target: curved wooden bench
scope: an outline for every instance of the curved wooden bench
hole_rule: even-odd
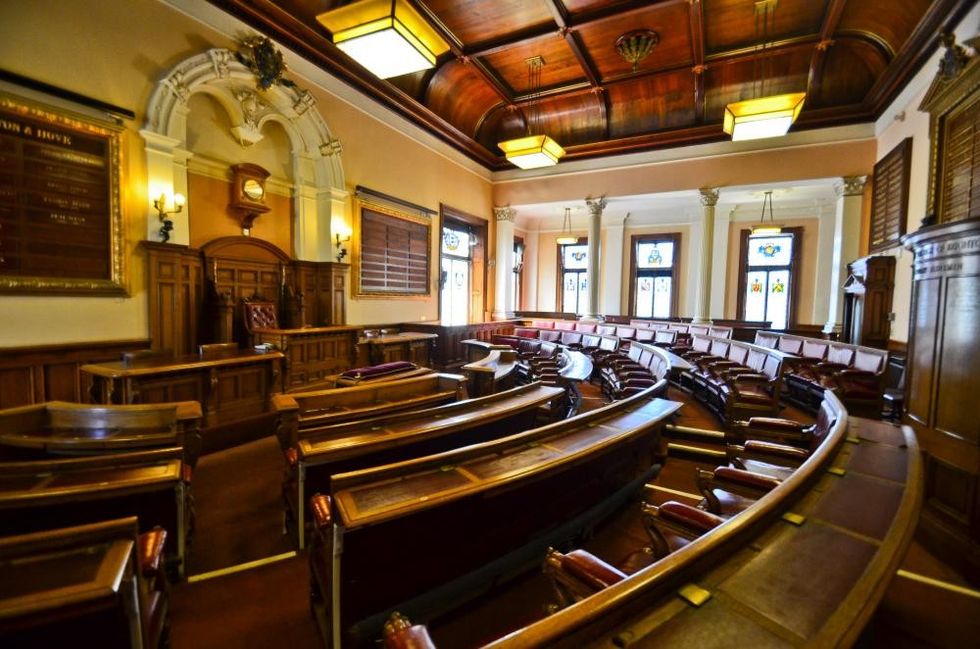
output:
[[[389,413],[430,407],[463,399],[467,397],[466,380],[462,375],[429,373],[421,376],[382,382],[376,382],[345,388],[338,388],[301,393],[282,394],[273,397],[273,406],[277,414],[276,433],[283,449],[295,446],[308,430],[339,423],[374,417]]]
[[[183,460],[190,466],[194,466],[201,449],[200,427],[202,415],[200,403],[193,401],[157,404],[109,406],[82,404],[58,401],[51,401],[39,404],[0,410],[0,458],[7,460],[39,458],[45,455],[94,455],[179,446],[184,450]]]
[[[286,451],[287,466],[283,484],[287,528],[295,529],[299,547],[304,548],[307,510],[299,505],[307,502],[308,495],[318,490],[330,490],[332,474],[460,447],[477,442],[503,437],[533,427],[539,408],[563,395],[562,389],[534,383],[483,397],[431,408],[307,429],[294,448]]]
[[[158,525],[169,532],[165,547],[168,564],[182,574],[188,533],[191,523],[189,492],[189,476],[182,461],[182,448],[171,448],[79,458],[0,463],[0,535],[22,534],[119,517],[137,516],[142,532]]]
[[[783,646],[786,638],[795,638],[794,644],[812,646],[847,646],[853,643],[884,593],[913,536],[921,503],[922,465],[912,430],[877,421],[848,417],[836,397],[827,396],[840,416],[823,443],[794,473],[748,509],[652,565],[551,616],[487,645],[494,648],[624,646],[697,646],[708,628],[713,636],[752,646]]]
[[[509,346],[487,344],[487,347],[470,347],[471,350],[482,349],[486,350],[486,356],[472,361],[461,368],[469,379],[470,392],[473,396],[484,396],[514,387],[518,368],[517,352]],[[482,343],[482,341],[472,341],[476,343]],[[465,345],[469,341],[463,341]]]
[[[636,493],[660,466],[653,462],[663,423],[682,405],[653,397],[653,390],[570,419],[502,439],[400,463],[332,476],[331,494],[314,497],[319,515],[310,556],[315,589],[313,602],[332,637],[331,646],[371,646],[381,634],[381,627],[393,607],[413,617],[458,606],[464,598],[518,567],[537,564],[547,546],[570,538]]]

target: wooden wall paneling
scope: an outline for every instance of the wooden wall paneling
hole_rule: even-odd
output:
[[[8,408],[56,400],[75,402],[88,402],[88,384],[82,377],[79,371],[81,364],[118,360],[123,352],[149,348],[149,339],[110,341],[0,349],[0,408]]]
[[[148,316],[151,346],[156,350],[170,349],[179,355],[194,352],[199,341],[198,323],[203,303],[203,277],[200,256],[196,250],[181,245],[142,241],[141,246],[147,251]]]
[[[915,253],[908,365],[906,387],[907,421],[914,428],[927,459],[925,503],[920,530],[925,544],[973,581],[980,582],[980,420],[971,402],[980,391],[980,374],[976,370],[980,354],[980,333],[976,324],[980,318],[980,219],[974,218],[924,228],[904,238],[903,243]]]

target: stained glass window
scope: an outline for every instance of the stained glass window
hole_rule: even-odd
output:
[[[441,289],[440,295],[441,303],[442,324],[448,326],[468,323],[470,287],[470,274],[472,250],[476,242],[472,232],[463,224],[451,226],[445,224],[442,231],[441,252],[441,273],[440,277]]]
[[[746,247],[743,253],[746,265],[745,287],[742,299],[743,312],[742,319],[749,321],[770,321],[772,329],[783,329],[787,327],[790,309],[791,272],[795,249],[795,236],[792,232],[776,235],[750,236],[745,239]]]
[[[673,315],[674,292],[675,287],[674,278],[679,234],[667,235],[638,235],[633,237],[633,266],[632,315],[636,317],[668,318]]]

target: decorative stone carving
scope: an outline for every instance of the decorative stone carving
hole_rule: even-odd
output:
[[[328,157],[336,155],[339,156],[343,150],[341,142],[337,139],[331,139],[326,142],[322,143],[319,148],[321,155]]]
[[[719,197],[719,190],[712,188],[699,188],[700,201],[702,206],[711,207],[715,206],[717,204]]]
[[[232,59],[230,51],[225,49],[210,49],[208,54],[213,66],[216,77],[220,79],[224,79],[229,77],[230,71],[229,64]]]
[[[310,108],[316,104],[316,100],[308,90],[303,89],[299,91],[297,99],[293,106],[294,111],[296,112],[297,116],[301,116]]]
[[[601,216],[602,213],[607,204],[606,197],[602,196],[598,198],[586,198],[585,201],[588,208],[592,216]]]
[[[863,194],[864,187],[867,180],[867,176],[848,176],[842,178],[834,184],[835,191],[838,196],[851,196]]]
[[[516,209],[509,206],[495,207],[493,209],[496,221],[505,221],[514,222],[516,215]]]

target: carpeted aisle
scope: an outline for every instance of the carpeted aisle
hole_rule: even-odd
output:
[[[309,570],[305,554],[282,561],[192,584],[180,584],[172,590],[170,608],[172,649],[271,649],[275,648],[302,649],[322,647],[316,625],[309,611]]]
[[[189,554],[187,575],[195,575],[276,555],[293,550],[282,530],[283,507],[280,488],[283,468],[282,455],[275,437],[269,437],[202,457],[195,469],[192,486],[196,515],[195,534]]]

